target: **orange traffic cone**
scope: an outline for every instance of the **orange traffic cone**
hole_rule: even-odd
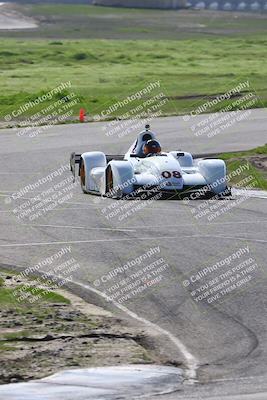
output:
[[[80,122],[85,122],[85,119],[86,113],[85,109],[81,108],[83,109],[80,109],[79,118]]]

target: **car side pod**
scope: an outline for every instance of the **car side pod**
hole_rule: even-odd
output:
[[[136,183],[136,179],[134,175],[134,171],[132,166],[130,162],[125,160],[124,161],[118,160],[111,160],[107,167],[106,180],[106,193],[109,197],[112,193],[115,197],[119,196],[119,197],[130,194],[134,191],[134,186]]]
[[[210,187],[212,192],[216,194],[219,194],[225,191],[227,187],[226,169],[226,165],[224,161],[220,159],[200,159],[197,164],[199,171],[203,176],[205,178],[206,182]]]

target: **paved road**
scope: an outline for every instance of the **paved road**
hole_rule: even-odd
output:
[[[25,16],[16,10],[14,10],[13,5],[0,2],[0,30],[9,30],[26,29],[30,29],[37,28],[37,23],[32,18]]]
[[[85,298],[108,307],[138,324],[146,324],[148,330],[154,333],[162,358],[178,365],[181,361],[187,368],[188,384],[175,394],[175,398],[216,399],[223,394],[232,396],[266,391],[267,330],[265,315],[267,299],[266,290],[266,230],[267,214],[266,199],[262,196],[248,198],[239,194],[227,202],[197,201],[184,202],[175,200],[147,202],[137,201],[116,201],[81,194],[79,186],[67,187],[68,172],[59,169],[67,163],[70,151],[101,149],[109,153],[123,153],[135,135],[129,135],[122,138],[104,136],[103,125],[94,123],[89,125],[73,125],[50,128],[45,134],[33,138],[16,136],[16,132],[4,130],[0,134],[1,170],[0,199],[1,203],[0,216],[1,221],[0,250],[2,263],[22,269],[39,264],[39,271],[54,268],[45,259],[58,253],[62,248],[69,249],[60,260],[76,259],[80,267],[71,273],[75,289]],[[163,147],[189,150],[195,153],[245,149],[266,143],[265,127],[267,118],[267,110],[257,110],[251,113],[250,119],[233,126],[222,134],[211,138],[204,136],[196,137],[190,129],[190,124],[177,117],[160,119],[153,123],[154,130],[159,132]],[[57,183],[62,195],[51,203],[51,190]],[[106,303],[102,293],[113,295],[114,299]],[[46,202],[40,209],[35,206],[41,201]],[[64,189],[69,196],[63,203]],[[22,217],[22,210],[30,213]],[[213,287],[213,293],[205,295]],[[243,399],[255,399],[254,395]],[[42,215],[37,218],[38,209]],[[33,189],[26,188],[30,183]]]

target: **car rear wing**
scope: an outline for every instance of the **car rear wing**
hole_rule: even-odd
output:
[[[82,154],[78,154],[74,152],[72,152],[70,156],[70,171],[72,172],[73,178],[73,182],[75,182],[76,172],[76,164],[79,164],[78,175],[79,177],[80,175],[80,169],[82,157]],[[124,160],[124,155],[106,155],[106,158],[108,164],[111,160]]]

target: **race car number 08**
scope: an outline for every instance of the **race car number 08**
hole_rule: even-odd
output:
[[[171,178],[172,176],[179,179],[180,177],[181,179],[181,175],[179,171],[171,171],[173,172],[167,171],[163,171],[162,174],[163,177],[166,178]]]

